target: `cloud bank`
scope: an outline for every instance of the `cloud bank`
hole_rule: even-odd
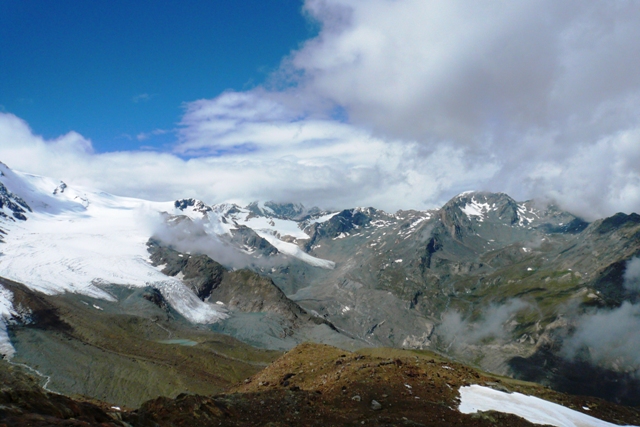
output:
[[[608,310],[602,310],[579,317],[576,323],[576,328],[573,334],[563,342],[562,353],[567,358],[581,357],[596,364],[611,369],[640,373],[640,354],[638,350],[640,346],[640,338],[637,333],[640,323],[640,305],[624,302],[619,308]]]
[[[255,95],[250,93],[227,93],[213,100],[193,103],[184,115],[181,139],[170,152],[139,151],[129,152],[94,153],[90,141],[73,132],[51,141],[35,136],[25,121],[9,114],[0,115],[0,159],[12,168],[53,177],[69,183],[102,189],[115,194],[157,200],[169,200],[188,197],[196,197],[210,204],[228,201],[245,203],[256,200],[292,201],[329,208],[352,207],[358,205],[374,206],[390,210],[406,207],[432,206],[434,200],[440,202],[441,194],[455,183],[467,189],[480,176],[489,177],[493,172],[490,165],[466,163],[462,150],[446,145],[438,147],[427,156],[422,156],[423,147],[417,143],[385,141],[351,125],[324,119],[303,119],[291,122],[288,109],[269,116],[268,120],[263,119],[259,104],[251,108]],[[246,107],[239,110],[235,109],[235,102],[244,102]]]
[[[333,207],[372,205],[388,210],[435,207],[464,189],[503,191],[521,200],[536,197],[554,198],[564,207],[590,219],[620,212],[640,211],[640,35],[640,4],[633,2],[478,1],[370,0],[307,0],[303,12],[320,24],[320,34],[289,55],[266,85],[244,92],[226,92],[215,98],[187,102],[175,145],[163,152],[93,153],[89,140],[73,132],[51,141],[35,136],[26,123],[11,114],[0,113],[0,159],[20,170],[48,175],[121,194],[158,200],[194,196],[211,203],[232,200],[270,199]]]
[[[563,342],[562,353],[565,357],[572,359],[577,357],[585,359],[606,368],[631,372],[640,375],[640,337],[637,333],[640,327],[640,304],[627,301],[624,301],[621,306],[616,308],[599,310],[574,317],[575,331]],[[636,292],[640,290],[640,257],[635,257],[626,261],[623,286],[629,291]]]

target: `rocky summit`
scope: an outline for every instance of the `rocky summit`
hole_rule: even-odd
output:
[[[126,198],[14,171],[0,163],[0,349],[5,385],[0,425],[93,425],[302,425],[306,424],[445,425],[483,425],[493,422],[512,425],[529,425],[523,418],[500,413],[463,414],[461,387],[477,386],[539,397],[615,423],[639,423],[634,405],[640,404],[638,320],[640,313],[640,215],[620,213],[591,222],[560,208],[562,202],[517,201],[502,193],[464,192],[437,209],[388,213],[370,206],[330,211],[294,203],[256,202],[243,206],[228,203],[213,205],[191,198],[162,202]]]

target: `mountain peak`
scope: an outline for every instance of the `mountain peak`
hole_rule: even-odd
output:
[[[193,211],[201,213],[204,215],[208,212],[212,211],[212,208],[208,206],[203,202],[199,200],[191,198],[184,199],[179,199],[174,202],[174,207],[180,211],[184,211],[189,208],[192,208]]]
[[[510,224],[517,222],[519,218],[518,213],[518,206],[517,202],[505,193],[496,193],[476,191],[468,191],[458,195],[453,198],[442,207],[444,211],[460,220],[465,220],[482,222],[489,219],[501,220],[500,222],[506,221]]]
[[[489,202],[508,201],[515,202],[515,200],[505,193],[499,192],[475,191],[465,191],[453,197],[447,204],[451,203],[460,202],[460,201],[465,202],[474,199],[479,201],[480,203]]]

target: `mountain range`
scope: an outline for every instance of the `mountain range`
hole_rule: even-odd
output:
[[[229,203],[210,205],[191,197],[163,203],[122,197],[12,170],[0,163],[0,351],[12,364],[27,366],[47,383],[44,388],[69,395],[78,394],[134,407],[160,395],[175,397],[181,392],[215,393],[260,370],[281,354],[308,340],[352,351],[383,347],[431,351],[488,372],[540,383],[562,392],[595,396],[626,404],[640,405],[639,369],[640,215],[623,213],[589,222],[549,202],[532,201],[517,202],[504,193],[464,192],[438,209],[389,213],[370,207],[328,210],[291,203],[256,202],[243,206]]]

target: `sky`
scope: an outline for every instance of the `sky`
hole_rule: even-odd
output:
[[[301,3],[295,0],[259,1],[164,1],[142,0],[134,2],[123,0],[79,2],[70,0],[51,1],[41,0],[2,0],[0,4],[0,101],[3,111],[12,113],[27,121],[36,133],[51,139],[73,130],[91,139],[96,152],[139,149],[145,146],[160,148],[175,141],[167,131],[162,138],[157,130],[172,131],[183,113],[183,103],[202,98],[212,98],[227,90],[242,90],[254,87],[278,67],[281,59],[315,32],[301,14]]]
[[[435,208],[463,190],[505,192],[518,200],[551,200],[586,219],[640,211],[640,28],[640,1],[525,0],[514,2],[499,0],[305,0],[180,2],[142,1],[45,2],[3,0],[0,9],[0,160],[13,168],[123,195],[157,200],[196,197],[210,204],[228,201],[243,203],[255,200],[291,201],[328,208],[372,206],[387,210]]]

